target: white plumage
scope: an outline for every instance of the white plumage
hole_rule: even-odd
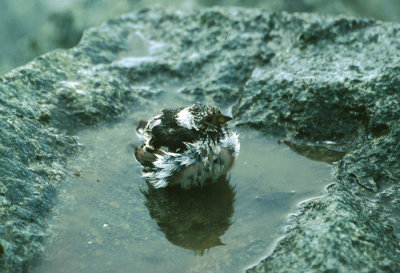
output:
[[[165,121],[163,115],[159,115],[151,118],[143,129],[138,131],[145,140],[144,146],[136,149],[136,157],[142,165],[147,166],[142,173],[155,188],[160,188],[180,184],[182,188],[189,189],[192,187],[201,187],[208,183],[216,182],[220,177],[225,176],[232,167],[240,149],[238,134],[232,132],[228,132],[225,122],[232,118],[223,116],[218,108],[214,106],[196,105],[177,110],[173,116],[174,122],[169,122],[175,126],[174,128],[161,128],[165,134],[177,132],[182,129],[199,136],[194,141],[181,143],[185,148],[172,150],[167,147],[168,143],[156,148],[152,146],[155,137],[153,129],[158,126],[164,126],[169,121]],[[146,165],[144,157],[152,158],[151,163]]]
[[[188,149],[182,153],[177,153],[167,152],[163,155],[157,155],[157,159],[154,163],[155,169],[142,175],[148,178],[155,188],[167,187],[170,183],[175,184],[181,184],[182,188],[188,189],[194,186],[202,186],[209,182],[216,182],[221,176],[226,175],[232,166],[234,158],[236,158],[240,150],[240,146],[237,133],[232,133],[231,135],[227,134],[219,143],[214,143],[208,139],[204,141],[198,141],[194,143],[186,143]],[[182,172],[180,176],[178,172]],[[230,152],[233,157],[230,157]],[[173,177],[177,175],[179,177]]]
[[[187,107],[178,112],[176,120],[177,120],[180,125],[188,129],[197,129],[197,126],[196,128],[194,117],[192,113],[190,113],[190,107]]]

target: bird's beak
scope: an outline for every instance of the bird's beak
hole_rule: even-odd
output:
[[[223,124],[233,119],[232,118],[232,117],[227,116],[223,115],[221,115],[218,120],[219,123],[222,124]]]

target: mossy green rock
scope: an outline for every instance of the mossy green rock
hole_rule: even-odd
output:
[[[346,157],[336,163],[335,184],[329,187],[328,196],[305,202],[295,216],[291,217],[287,234],[267,258],[248,272],[351,272],[400,271],[399,219],[396,213],[399,209],[400,109],[399,52],[400,25],[343,17],[326,17],[314,14],[267,13],[261,10],[233,9],[206,9],[188,13],[157,9],[143,10],[111,20],[99,27],[87,30],[80,43],[72,49],[53,51],[0,78],[0,174],[0,244],[4,248],[0,268],[2,272],[27,272],[40,257],[43,240],[46,236],[46,218],[65,175],[72,175],[62,167],[66,159],[81,149],[73,134],[80,129],[120,119],[132,108],[150,107],[159,93],[177,91],[177,95],[204,102],[233,107],[238,126],[250,126],[295,144],[335,146],[340,152],[347,151]]]

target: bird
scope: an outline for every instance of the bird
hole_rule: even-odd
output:
[[[190,106],[173,109],[164,109],[162,113],[151,118],[147,121],[140,121],[137,130],[138,135],[144,142],[142,146],[135,148],[135,156],[137,160],[143,167],[142,174],[155,189],[179,185],[186,190],[217,182],[221,178],[226,177],[239,153],[240,149],[239,137],[237,133],[228,130],[227,123],[233,118],[222,114],[218,106],[197,103]]]

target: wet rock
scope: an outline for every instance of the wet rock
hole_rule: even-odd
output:
[[[386,189],[382,190],[382,192],[377,195],[377,203],[381,204],[384,208],[385,212],[386,213],[391,216],[391,221],[393,222],[392,226],[397,237],[398,238],[400,238],[400,227],[398,224],[400,221],[400,185],[396,184],[396,185],[389,187]]]
[[[312,160],[325,162],[329,164],[332,164],[340,160],[346,153],[340,148],[335,147],[334,143],[297,143],[284,140],[278,142],[283,143],[295,152]]]
[[[0,78],[0,208],[0,241],[3,248],[0,266],[0,272],[27,272],[40,256],[43,241],[46,236],[46,217],[51,209],[60,183],[66,175],[74,175],[63,168],[66,158],[76,153],[80,149],[77,140],[70,133],[86,126],[115,119],[122,116],[132,105],[143,106],[156,92],[140,87],[136,88],[129,81],[121,80],[118,75],[113,76],[98,65],[106,56],[115,56],[118,50],[103,42],[102,49],[94,53],[92,48],[83,48],[66,51],[57,51],[38,58],[33,62]]]
[[[349,145],[388,133],[392,127],[398,124],[399,117],[398,94],[394,90],[398,89],[398,76],[396,65],[392,61],[392,55],[399,50],[395,41],[398,34],[398,25],[385,25],[388,31],[381,32],[381,23],[363,19],[330,18],[325,20],[311,16],[307,18],[300,16],[294,22],[283,14],[276,18],[272,15],[264,46],[278,53],[268,64],[259,64],[253,71],[245,85],[239,106],[234,110],[239,119],[239,125],[251,126],[269,133],[296,139],[312,139],[316,141],[333,141]],[[288,24],[288,18],[291,22],[289,32],[283,32],[284,26]]]
[[[399,271],[399,240],[392,226],[397,226],[398,192],[399,95],[399,25],[344,17],[326,17],[314,14],[269,13],[259,10],[215,8],[186,13],[156,9],[146,9],[111,20],[97,28],[86,30],[79,45],[69,50],[57,50],[42,56],[0,78],[0,209],[6,213],[0,214],[0,241],[4,248],[0,271],[25,272],[40,257],[42,240],[46,235],[46,216],[50,210],[60,182],[66,174],[75,175],[63,167],[64,160],[80,149],[73,133],[82,128],[120,119],[132,108],[152,107],[152,100],[162,100],[164,92],[176,92],[187,100],[218,104],[226,108],[235,104],[232,110],[238,126],[252,126],[266,133],[282,137],[289,143],[317,143],[337,143],[339,153],[346,150],[347,154],[336,166],[336,184],[330,187],[329,196],[307,202],[292,220],[287,234],[270,256],[249,272],[304,271]]]
[[[339,178],[344,181],[350,181],[353,186],[355,182],[368,191],[377,192],[397,184],[400,178],[400,164],[399,160],[400,152],[400,128],[396,128],[389,134],[387,136],[374,139],[360,146],[352,152],[347,154],[342,161],[338,164],[338,170]],[[350,189],[351,185],[346,185],[346,188]]]
[[[227,0],[222,2],[213,0],[187,0],[159,1],[143,1],[119,0],[118,5],[112,0],[62,0],[58,1],[40,0],[34,0],[27,2],[23,0],[2,0],[0,4],[0,18],[2,18],[0,26],[0,39],[2,43],[2,49],[0,53],[0,75],[31,60],[36,56],[57,48],[70,48],[77,44],[84,30],[90,27],[97,25],[106,20],[121,14],[145,7],[163,6],[167,8],[186,9],[215,6],[230,6],[255,7],[262,8],[268,11],[309,12],[318,12],[324,14],[343,14],[353,16],[369,17],[387,21],[400,21],[400,7],[397,0],[333,0],[328,2],[319,0],[298,0],[264,1]]]
[[[28,118],[32,112],[31,106],[35,105],[34,98],[30,96],[30,100],[24,102],[23,85],[19,84],[12,87],[15,91],[21,90],[21,94],[10,92],[10,86],[0,85],[0,101],[0,211],[0,240],[2,244],[0,270],[2,272],[25,272],[29,267],[27,261],[31,262],[38,258],[40,251],[41,243],[45,236],[44,229],[46,225],[45,218],[52,206],[58,184],[60,183],[64,174],[61,170],[53,167],[53,163],[62,162],[77,149],[76,140],[72,137],[61,134],[55,130],[43,128],[37,120]]]
[[[387,136],[362,144],[355,150],[344,157],[337,166],[336,185],[330,186],[330,192],[328,196],[309,201],[302,204],[299,213],[291,217],[287,234],[279,243],[273,253],[258,265],[246,272],[385,272],[398,272],[400,267],[398,262],[400,258],[400,233],[398,229],[400,205],[400,188],[398,184],[400,177],[400,151],[399,147],[400,139],[400,129],[398,128]]]
[[[310,201],[303,205],[300,213],[292,217],[288,234],[278,244],[272,254],[255,267],[246,272],[396,272],[400,269],[398,263],[399,255],[398,239],[393,233],[392,227],[387,224],[387,219],[380,214],[382,210],[373,204],[367,199],[354,196],[346,191],[336,192],[326,197]]]

